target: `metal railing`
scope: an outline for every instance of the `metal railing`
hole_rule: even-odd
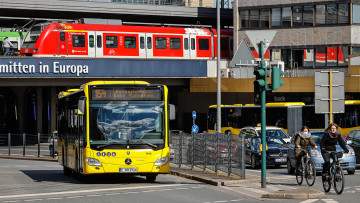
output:
[[[56,151],[56,144],[54,143],[50,144],[50,134],[25,134],[27,133],[19,134],[13,134],[10,133],[6,134],[0,134],[0,155],[8,155],[37,156],[37,157],[44,156],[55,156],[55,153],[49,153],[53,150]]]
[[[196,167],[204,170],[209,169],[217,173],[220,171],[225,172],[229,177],[232,173],[241,177],[241,178],[245,178],[245,154],[244,141],[243,136],[233,140],[233,134],[207,133],[208,132],[200,133],[193,133],[189,134],[181,132],[175,133],[171,133],[170,138],[170,142],[172,150],[171,157],[171,163],[179,166],[186,165],[192,168]]]

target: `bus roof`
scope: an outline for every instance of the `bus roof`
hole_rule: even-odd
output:
[[[345,100],[345,104],[360,104],[360,100]]]
[[[80,90],[81,89],[69,89],[65,91],[61,91],[58,95],[58,97],[59,99],[65,96],[74,92],[76,92]]]
[[[80,89],[84,89],[85,86],[90,85],[98,85],[115,84],[149,84],[148,82],[142,81],[92,81],[87,83],[86,83],[82,85],[81,85]]]
[[[238,107],[243,105],[241,104],[235,104],[231,105],[221,105],[221,107]],[[215,108],[218,106],[216,105],[210,105],[209,108]]]
[[[280,102],[278,103],[267,103],[266,106],[280,106],[278,107],[283,106],[305,106],[305,103],[301,102]]]

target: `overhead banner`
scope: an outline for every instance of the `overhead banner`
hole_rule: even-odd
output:
[[[0,58],[0,77],[72,77],[207,77],[207,60],[141,60],[119,59],[80,59],[58,58]]]

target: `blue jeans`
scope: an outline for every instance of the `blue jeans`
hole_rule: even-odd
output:
[[[5,49],[4,56],[5,56],[9,55],[10,47],[5,47]]]

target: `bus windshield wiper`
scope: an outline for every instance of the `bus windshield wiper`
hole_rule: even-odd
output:
[[[156,145],[148,142],[141,141],[143,140],[139,140],[137,141],[133,141],[128,144],[144,144],[149,146],[155,149],[159,146]]]
[[[101,145],[97,145],[96,148],[98,149],[113,145],[125,144],[123,143],[116,142],[112,142],[110,143]]]

